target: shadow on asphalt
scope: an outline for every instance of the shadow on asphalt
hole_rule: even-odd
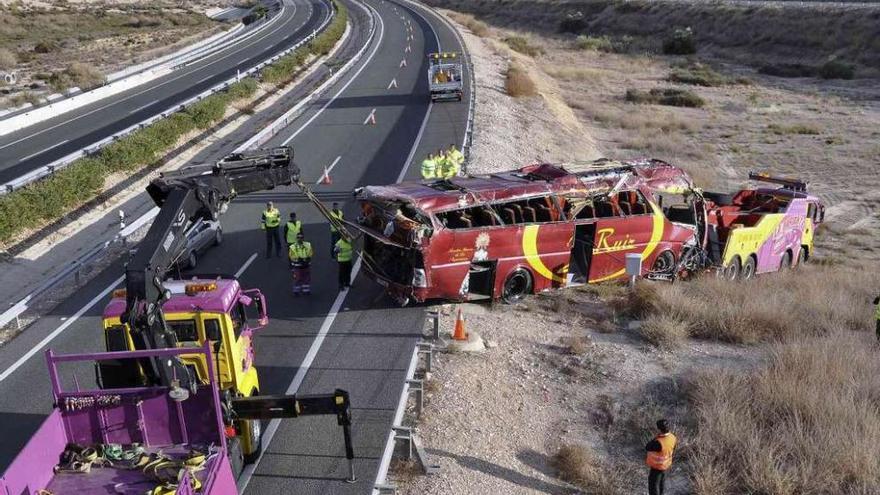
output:
[[[0,465],[7,466],[11,463],[33,434],[46,418],[46,415],[40,414],[30,414],[4,412],[0,414],[0,422],[3,426],[4,434],[3,440],[0,444]]]
[[[566,495],[575,493],[575,491],[567,487],[555,485],[519,472],[479,458],[471,456],[454,454],[449,452],[437,449],[427,449],[431,455],[448,458],[453,460],[463,467],[505,480],[518,486],[529,488],[537,491],[541,493],[556,495]]]

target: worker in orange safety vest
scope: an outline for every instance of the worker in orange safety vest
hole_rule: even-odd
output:
[[[673,454],[677,443],[677,437],[669,431],[668,422],[664,419],[659,419],[656,424],[659,433],[655,438],[646,445],[647,456],[646,457],[646,463],[650,469],[648,483],[648,489],[649,495],[663,495],[665,482],[665,473],[671,467]]]

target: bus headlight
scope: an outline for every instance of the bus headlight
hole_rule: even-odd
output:
[[[414,287],[424,288],[427,287],[426,276],[425,270],[420,268],[416,268],[413,270],[412,285]]]

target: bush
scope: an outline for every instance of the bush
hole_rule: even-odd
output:
[[[593,495],[615,495],[625,493],[622,489],[619,476],[602,462],[596,459],[588,449],[579,445],[564,444],[553,457],[551,462],[561,480],[578,486],[586,490]]]
[[[699,495],[732,493],[801,494],[875,494],[880,482],[880,383],[877,379],[880,369],[876,347],[861,336],[839,332],[830,337],[814,339],[797,338],[798,342],[773,346],[766,361],[756,370],[734,370],[704,373],[695,378],[691,394],[691,411],[698,425],[692,453],[694,492]]]
[[[698,108],[704,106],[705,102],[701,97],[690,91],[681,89],[671,88],[655,88],[647,92],[635,89],[627,89],[625,96],[625,100],[633,103],[644,104],[657,104],[669,106]]]
[[[513,37],[508,37],[503,40],[511,49],[529,56],[534,57],[543,53],[543,50],[539,47],[530,44],[526,38],[519,36],[511,36]]]
[[[662,47],[663,53],[674,55],[686,55],[696,53],[696,41],[693,32],[690,27],[685,28],[679,28],[675,29],[671,37],[665,40]]]
[[[488,25],[483,22],[476,19],[472,16],[467,14],[463,14],[455,12],[451,12],[449,15],[454,21],[462,25],[471,31],[475,35],[482,38],[487,36],[490,32]]]
[[[673,315],[661,314],[652,314],[642,322],[639,331],[640,336],[647,342],[661,349],[670,350],[679,347],[683,341],[689,336],[689,324]]]
[[[719,86],[730,84],[734,81],[727,77],[722,75],[706,65],[695,63],[686,67],[674,69],[667,78],[668,81],[680,83],[710,87]]]
[[[783,125],[774,123],[768,125],[768,131],[778,135],[794,134],[807,135],[816,135],[821,134],[821,130],[816,126],[812,124],[803,124]]]
[[[44,54],[52,52],[58,49],[58,45],[53,41],[45,40],[37,43],[34,48],[34,52],[37,53]]]
[[[506,77],[505,86],[507,94],[513,97],[522,97],[535,96],[537,93],[537,86],[533,80],[523,67],[517,64],[511,64],[508,69]]]
[[[758,70],[759,73],[776,77],[790,78],[809,77],[814,77],[817,73],[817,69],[814,67],[802,64],[790,64],[785,63],[781,64],[766,64],[761,66]]]
[[[14,68],[18,62],[18,60],[15,54],[9,50],[0,48],[0,70],[8,70]]]
[[[849,80],[855,78],[855,68],[853,65],[837,60],[831,60],[821,66],[818,71],[819,76],[824,79],[844,79]]]
[[[596,37],[584,35],[579,35],[574,42],[577,49],[584,50],[588,50],[610,52],[615,50],[611,39],[607,36]]]
[[[560,21],[559,27],[559,31],[563,33],[580,33],[588,27],[588,24],[583,13],[581,12],[568,13],[565,18]]]
[[[232,101],[251,97],[255,94],[258,88],[258,84],[256,80],[252,78],[245,78],[236,83],[233,84],[228,88],[227,93]]]

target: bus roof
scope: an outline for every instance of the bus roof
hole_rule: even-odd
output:
[[[241,288],[237,279],[194,278],[185,280],[173,280],[167,281],[163,284],[172,294],[171,298],[163,304],[164,313],[177,313],[199,311],[218,313],[228,313],[236,301]],[[124,311],[126,303],[124,295],[115,295],[105,308],[103,318],[120,317]],[[214,285],[215,289],[197,291],[192,295],[186,295],[186,287],[189,283],[207,286]]]
[[[414,181],[384,186],[367,186],[358,192],[358,198],[363,200],[396,201],[408,203],[427,214],[481,203],[509,200],[547,194],[555,194],[580,191],[596,191],[609,190],[623,180],[626,187],[641,183],[660,188],[674,183],[682,187],[690,187],[692,181],[683,170],[659,160],[620,162],[602,159],[591,162],[562,164],[534,164],[514,170],[485,175],[478,175],[431,182]]]

